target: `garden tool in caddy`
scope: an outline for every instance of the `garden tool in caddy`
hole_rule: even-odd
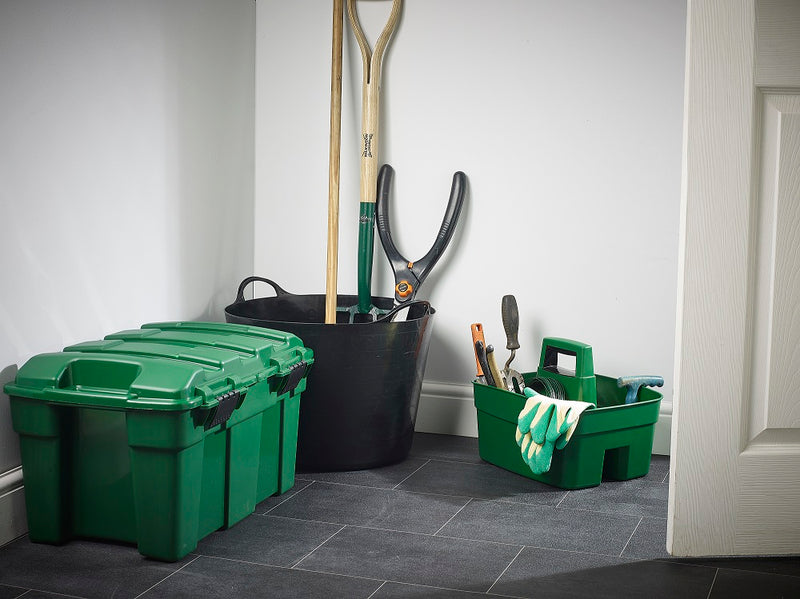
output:
[[[501,301],[501,313],[504,329],[506,333],[507,341],[506,349],[511,350],[510,356],[506,362],[502,372],[505,379],[508,390],[518,393],[522,393],[525,386],[525,382],[521,373],[516,370],[510,368],[510,364],[514,358],[516,350],[520,347],[518,339],[519,321],[519,313],[515,296],[511,295],[504,295]]]
[[[471,331],[473,348],[475,352],[476,364],[476,380],[483,384],[488,384],[481,362],[481,358],[479,354],[480,351],[477,345],[478,340],[481,342],[481,348],[485,347],[485,340],[483,330],[483,325],[480,323],[471,323]]]
[[[664,383],[663,377],[655,375],[645,375],[643,376],[625,376],[617,378],[617,383],[618,387],[627,387],[627,392],[625,400],[625,404],[631,404],[637,401],[639,389],[643,386],[649,387],[656,386],[661,387]]]

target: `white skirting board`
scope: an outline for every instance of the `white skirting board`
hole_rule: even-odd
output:
[[[478,437],[476,410],[474,404],[472,385],[449,384],[424,381],[422,387],[415,429],[418,432],[445,434],[472,437]],[[654,434],[653,454],[670,455],[670,435],[672,411],[671,404],[666,404],[662,401],[661,410]]]
[[[0,473],[0,546],[12,541],[27,532],[27,526],[22,471],[21,466],[4,473]]]

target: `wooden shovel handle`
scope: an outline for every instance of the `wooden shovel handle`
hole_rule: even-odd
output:
[[[349,19],[355,36],[361,50],[363,71],[362,88],[362,121],[360,150],[361,154],[361,171],[360,202],[375,203],[378,167],[379,131],[379,101],[382,58],[390,38],[396,27],[401,12],[402,0],[394,0],[389,17],[375,44],[374,52],[370,49],[358,19],[356,8],[356,0],[348,0],[347,6]]]
[[[343,23],[343,0],[334,0],[333,17],[330,128],[329,164],[329,182],[326,287],[326,302],[325,323],[333,325],[336,321],[338,265],[339,207],[341,128],[342,63]]]

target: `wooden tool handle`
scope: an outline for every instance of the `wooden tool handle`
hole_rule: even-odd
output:
[[[402,0],[394,0],[388,20],[376,42],[374,51],[371,51],[358,19],[354,0],[347,0],[348,15],[355,36],[361,50],[363,71],[362,94],[362,115],[360,148],[361,158],[360,162],[361,170],[360,202],[375,203],[378,166],[379,134],[379,102],[382,59],[390,38],[396,27],[402,6]]]
[[[496,362],[493,345],[488,345],[486,349],[487,362],[496,387],[507,390],[507,385],[504,377],[498,367]]]
[[[334,0],[333,13],[332,63],[331,80],[330,133],[329,158],[329,187],[328,210],[326,287],[326,301],[325,324],[334,324],[336,320],[338,264],[339,206],[339,191],[341,132],[342,59],[343,29],[343,0]]]

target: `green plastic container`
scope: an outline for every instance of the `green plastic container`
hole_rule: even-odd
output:
[[[313,356],[292,333],[233,324],[177,322],[153,324],[107,336],[104,340],[78,344],[58,353],[36,355],[21,367],[14,382],[4,386],[10,400],[13,426],[20,439],[30,540],[58,544],[79,537],[135,543],[144,556],[174,562],[194,550],[199,540],[217,529],[230,527],[251,513],[259,501],[293,487],[300,397]]]
[[[480,457],[488,462],[523,476],[560,488],[575,489],[597,486],[603,479],[626,480],[646,475],[649,470],[655,426],[658,419],[662,395],[651,388],[641,387],[635,403],[625,404],[626,388],[618,388],[616,378],[594,374],[591,347],[585,344],[564,339],[546,338],[543,342],[539,371],[522,374],[527,383],[536,376],[555,378],[565,386],[568,400],[577,400],[578,395],[597,406],[583,412],[571,439],[563,449],[554,451],[550,470],[545,474],[535,475],[523,459],[515,438],[517,419],[527,400],[524,396],[473,381],[474,400],[477,411]],[[575,373],[568,372],[553,362],[554,353],[577,353]]]

